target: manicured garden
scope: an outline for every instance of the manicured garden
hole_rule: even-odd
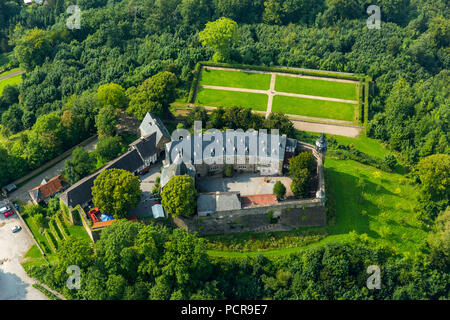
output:
[[[281,112],[285,114],[297,115],[321,118],[351,121],[355,121],[355,113],[356,105],[346,103],[309,99],[276,95],[273,101],[272,112]]]
[[[265,74],[244,72],[234,71],[220,70],[210,69],[203,69],[202,71],[200,83],[202,85],[220,86],[238,88],[250,89],[265,90],[269,90],[270,86],[271,76],[270,74]]]
[[[351,83],[305,78],[289,76],[283,76],[277,75],[275,86],[275,90],[279,92],[283,92],[301,94],[324,97],[335,98],[349,100],[358,100],[358,92],[356,83]]]
[[[224,106],[222,107],[240,106],[253,109],[253,110],[264,111],[267,109],[268,97],[266,94],[262,94],[221,90],[206,89],[200,88],[197,94],[196,104],[198,105],[215,107]]]

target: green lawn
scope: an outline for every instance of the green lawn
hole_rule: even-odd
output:
[[[270,87],[271,75],[269,74],[252,73],[233,71],[213,70],[203,69],[201,76],[200,85],[205,85],[220,86],[229,87],[250,89],[265,90],[269,90]]]
[[[272,112],[281,112],[287,114],[298,115],[322,118],[351,121],[354,121],[356,105],[345,103],[300,98],[276,95],[273,101]]]
[[[0,96],[2,95],[3,91],[4,88],[8,85],[16,85],[20,84],[22,80],[22,76],[20,75],[16,75],[16,76],[3,80],[0,81]]]
[[[241,106],[247,108],[251,108],[254,110],[262,111],[266,111],[267,107],[268,100],[268,96],[264,94],[251,93],[243,92],[235,92],[231,91],[221,90],[206,89],[200,88],[197,94],[196,103],[198,105],[217,107],[221,106],[226,107],[237,106]]]
[[[351,100],[358,100],[358,94],[357,85],[353,83],[348,83],[311,79],[277,75],[276,79],[275,88],[276,91],[281,92],[293,93],[317,96]]]

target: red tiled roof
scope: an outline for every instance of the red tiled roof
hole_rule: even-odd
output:
[[[274,204],[278,203],[278,202],[275,195],[271,194],[266,194],[264,195],[257,195],[241,196],[241,199],[242,207],[256,206],[263,205],[267,205]]]
[[[64,180],[62,175],[58,175],[47,182],[46,184],[40,185],[33,189],[29,191],[30,194],[37,203],[59,192],[64,188],[64,184],[68,184]]]

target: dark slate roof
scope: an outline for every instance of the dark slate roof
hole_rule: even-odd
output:
[[[216,193],[203,193],[198,195],[197,202],[197,210],[199,214],[205,214],[224,211],[237,210],[241,209],[240,192],[218,192]]]
[[[190,176],[194,179],[195,179],[195,175],[196,171],[194,166],[191,164],[185,164],[182,158],[181,154],[179,154],[173,163],[169,165],[164,167],[161,174],[161,187],[163,187],[169,182],[172,177],[186,174]]]
[[[278,145],[273,145],[272,137],[273,138],[277,137],[266,133],[257,132],[256,137],[258,142],[257,147],[257,157],[265,157],[276,160],[283,160],[288,138],[284,136],[279,136],[279,141]],[[238,148],[238,144],[243,143],[245,147],[245,155],[248,156],[251,149],[249,145],[250,141],[250,138],[246,132],[231,141],[229,137],[227,138],[226,132],[221,132],[223,144],[221,144],[222,148],[222,153],[226,156],[226,147],[227,143],[233,143],[234,147],[234,152],[237,156]],[[182,139],[177,141],[171,141],[171,143],[166,145],[167,152],[169,156],[169,162],[173,162],[169,155],[173,155],[176,152],[181,152],[181,147],[184,142]],[[197,149],[195,145],[196,141],[191,135],[187,140],[191,141],[190,163],[194,163],[195,152],[194,149]],[[204,156],[205,151],[214,140],[212,138],[211,140],[202,142],[201,145],[202,153]],[[205,136],[208,134],[202,134]],[[214,155],[211,156],[213,159]]]
[[[83,204],[92,200],[92,194],[91,189],[94,185],[94,181],[98,175],[103,171],[101,170],[89,176],[84,178],[73,185],[62,194],[60,198],[67,206],[72,207]]]
[[[200,214],[205,214],[212,213],[216,212],[216,199],[215,194],[207,193],[203,194],[199,194],[197,200],[197,212]]]
[[[162,138],[164,136],[165,136],[170,140],[171,140],[171,136],[167,129],[159,118],[149,113],[147,113],[142,122],[139,128],[141,132],[141,136],[145,137],[150,135],[154,133],[156,133],[156,144],[158,144]]]
[[[140,138],[131,144],[130,145],[130,146],[135,148],[143,159],[144,160],[149,158],[155,155],[157,152],[156,136],[157,136],[156,132],[149,136]]]
[[[94,184],[94,181],[101,172],[108,169],[121,169],[129,171],[133,173],[142,166],[143,166],[143,162],[137,151],[134,149],[127,152],[121,156],[113,160],[107,164],[101,169],[95,173],[89,176],[84,178],[73,185],[62,194],[61,198],[64,203],[70,207],[74,207],[88,202],[92,200],[92,192],[91,190]]]
[[[121,156],[113,160],[106,165],[102,170],[102,171],[108,169],[121,169],[129,171],[133,173],[134,172],[138,169],[144,165],[143,161],[136,149],[127,152]]]

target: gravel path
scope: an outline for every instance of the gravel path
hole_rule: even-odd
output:
[[[303,131],[321,133],[329,134],[338,135],[355,138],[359,136],[359,134],[363,131],[363,127],[355,127],[338,125],[317,123],[304,121],[299,121],[291,120],[293,124],[295,129]]]

